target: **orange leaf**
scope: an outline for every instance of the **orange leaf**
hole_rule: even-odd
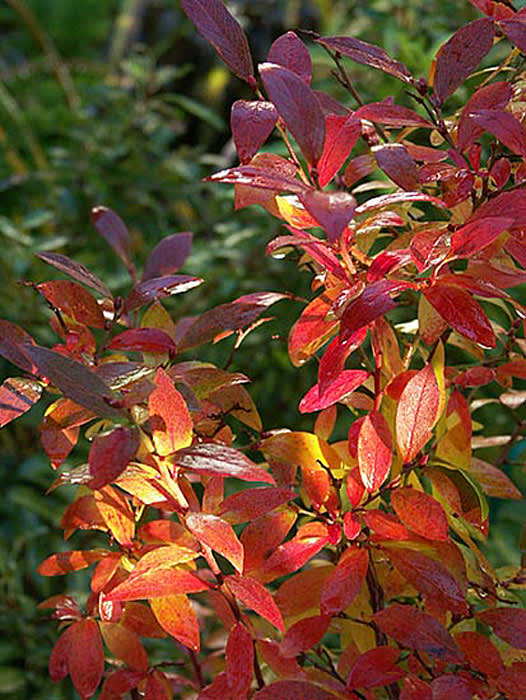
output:
[[[243,531],[240,538],[243,545],[245,554],[244,561],[244,574],[258,569],[263,563],[266,557],[282,542],[294,524],[297,517],[295,512],[288,510],[284,511],[266,514],[249,523]]]
[[[113,655],[124,662],[131,669],[137,671],[147,671],[149,664],[146,652],[137,635],[131,630],[119,623],[106,622],[100,621],[99,625],[102,636],[106,645]]]
[[[396,416],[396,436],[402,459],[407,463],[411,462],[430,439],[433,428],[437,420],[440,406],[440,395],[438,383],[432,365],[428,364],[409,380],[401,394]]]
[[[208,589],[209,585],[190,572],[184,569],[151,569],[135,576],[131,574],[126,580],[111,590],[106,596],[106,600],[117,601],[148,599],[159,597],[164,597],[174,593],[181,594],[200,592]]]
[[[284,629],[282,617],[279,609],[270,592],[259,582],[252,578],[246,576],[234,575],[229,575],[225,580],[229,589],[237,599],[247,607],[251,609],[269,621],[280,630]]]
[[[221,554],[230,561],[236,570],[241,573],[243,569],[244,550],[242,545],[230,524],[215,515],[203,513],[192,513],[186,517],[186,524],[191,533],[201,542]]]
[[[358,462],[361,478],[367,490],[371,493],[380,487],[384,482],[388,475],[392,459],[392,436],[388,423],[382,414],[377,411],[371,411],[361,424],[358,439]]]
[[[326,580],[321,593],[321,612],[325,615],[335,615],[343,610],[349,605],[359,592],[365,579],[369,562],[369,557],[366,549],[358,549],[353,547],[346,550],[340,559],[337,565]]]
[[[152,598],[149,602],[152,610],[157,620],[163,629],[187,647],[195,651],[199,651],[199,628],[196,614],[191,602],[186,595],[167,595],[165,596]]]
[[[397,515],[408,528],[426,539],[446,541],[449,539],[449,531],[447,517],[443,507],[434,498],[427,494],[410,488],[395,489],[391,495],[391,503]]]
[[[0,428],[4,426],[27,411],[39,400],[42,390],[42,386],[38,383],[29,379],[17,377],[6,379],[0,387]]]
[[[156,389],[148,397],[148,407],[154,443],[157,451],[162,457],[189,446],[192,442],[193,422],[183,397],[176,389],[172,380],[163,369],[159,368],[156,373],[155,378]]]
[[[60,575],[83,569],[98,561],[104,557],[106,553],[104,550],[74,550],[76,551],[61,552],[50,556],[40,564],[37,570],[40,575],[47,576]]]
[[[105,524],[118,543],[125,546],[131,546],[135,531],[135,521],[133,512],[125,496],[116,489],[108,485],[93,494],[97,509],[101,516]]]
[[[331,565],[326,565],[304,570],[299,572],[282,583],[275,596],[275,600],[284,616],[289,617],[298,616],[308,611],[319,609],[321,592],[329,575],[334,569]]]
[[[57,280],[38,284],[37,287],[38,291],[43,295],[52,306],[58,309],[72,319],[83,325],[91,326],[97,328],[104,328],[104,317],[101,308],[93,296],[80,285],[74,282],[66,280]]]

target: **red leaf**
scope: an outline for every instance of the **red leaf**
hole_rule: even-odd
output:
[[[225,578],[228,587],[236,598],[245,606],[255,611],[257,614],[266,619],[279,629],[284,630],[283,622],[281,614],[270,592],[260,583],[254,579],[246,576],[235,575],[231,575]]]
[[[309,86],[312,78],[312,63],[309,52],[304,44],[298,37],[296,33],[289,31],[276,39],[271,46],[267,58],[267,62],[283,66],[299,76]]]
[[[361,425],[358,440],[357,450],[358,464],[362,481],[368,492],[371,493],[380,487],[386,479],[391,466],[393,445],[391,431],[385,418],[379,411],[372,411],[365,418]]]
[[[490,322],[479,303],[475,301],[469,293],[457,286],[437,281],[434,285],[424,290],[425,297],[448,324],[461,335],[486,348],[496,348],[497,340]]]
[[[449,610],[454,613],[463,615],[468,613],[465,597],[466,593],[452,573],[440,562],[428,556],[424,552],[404,546],[389,545],[387,552],[394,566],[403,577],[422,594],[427,603],[431,604],[433,608],[442,611]]]
[[[396,413],[396,437],[401,456],[405,463],[410,463],[424,447],[431,437],[433,428],[439,418],[438,413],[440,406],[440,394],[437,380],[432,365],[430,363],[409,379],[401,394]]]
[[[230,13],[221,0],[181,0],[182,8],[204,38],[211,43],[220,57],[237,76],[251,85],[255,83],[252,60],[246,35],[238,22]]]
[[[466,631],[455,634],[455,640],[461,650],[465,655],[471,667],[478,671],[491,676],[499,676],[504,670],[504,665],[498,650],[492,642],[485,636],[479,632],[471,631]]]
[[[493,46],[494,30],[493,22],[488,19],[478,19],[460,28],[439,50],[436,57],[436,65],[433,86],[438,99],[442,102],[453,93],[476,68]]]
[[[301,527],[293,538],[278,547],[264,562],[262,570],[266,580],[272,580],[278,577],[298,570],[320,551],[326,544],[328,540],[328,532],[326,526],[318,522],[313,522]]]
[[[505,694],[505,697],[511,700],[523,700],[526,693],[526,662],[514,662],[500,675],[496,681],[496,686],[500,692]]]
[[[400,694],[400,700],[432,700],[432,691],[429,684],[415,676],[407,676]]]
[[[405,676],[406,672],[396,665],[401,651],[397,648],[385,646],[371,649],[359,656],[353,665],[348,676],[346,686],[348,690],[352,690],[356,688],[371,688],[395,683]]]
[[[38,383],[30,379],[16,377],[6,379],[0,386],[0,428],[27,412],[40,398],[42,391],[42,386]]]
[[[126,580],[119,584],[106,595],[106,601],[121,601],[145,599],[150,599],[178,594],[196,593],[208,590],[209,585],[186,569],[157,569],[143,571],[136,575],[131,574]]]
[[[108,288],[98,277],[82,264],[69,258],[69,257],[56,253],[38,253],[37,257],[76,280],[97,291],[106,298],[111,298],[111,293]]]
[[[40,375],[46,377],[61,390],[64,395],[99,416],[117,420],[122,419],[123,413],[110,405],[116,399],[107,385],[92,371],[79,362],[53,350],[36,345],[26,345],[25,350],[38,369]]]
[[[161,597],[153,597],[150,601],[150,606],[160,626],[173,637],[186,646],[194,651],[199,651],[199,628],[196,614],[191,602],[186,595],[169,594]]]
[[[254,648],[251,636],[245,626],[238,622],[231,630],[226,645],[226,667],[227,681],[233,697],[246,697],[250,688],[254,671]]]
[[[124,307],[125,312],[129,313],[134,310],[159,299],[185,292],[198,286],[204,281],[202,279],[186,275],[168,275],[144,280],[134,285],[133,289],[125,300]]]
[[[303,618],[291,626],[286,632],[282,640],[280,649],[283,657],[295,657],[300,653],[308,650],[321,641],[328,627],[330,621],[330,617],[325,615],[318,615],[316,616]]]
[[[487,217],[467,224],[456,231],[451,237],[451,252],[458,257],[470,257],[474,254],[492,243],[505,230],[513,223],[513,218],[507,217]]]
[[[353,600],[360,591],[366,576],[369,562],[369,557],[366,549],[358,549],[353,547],[346,550],[340,558],[335,568],[326,580],[323,587],[320,600],[320,610],[323,615],[333,616],[344,610]]]
[[[242,165],[235,167],[220,171],[204,179],[214,182],[222,182],[237,185],[242,185],[254,188],[259,188],[277,193],[284,191],[288,191],[296,194],[300,194],[309,188],[299,180],[267,168],[254,165]],[[262,155],[272,155],[270,154],[259,154]]]
[[[297,516],[293,511],[284,510],[267,514],[258,518],[247,525],[241,534],[240,538],[245,550],[245,562],[244,573],[258,570],[268,555],[282,542],[294,524]]]
[[[193,234],[190,232],[181,232],[164,237],[153,249],[148,258],[143,272],[142,279],[146,280],[172,274],[182,267],[190,252]]]
[[[290,70],[279,65],[271,63],[264,63],[259,65],[259,71],[269,98],[273,102],[286,125],[297,142],[305,158],[310,165],[315,166],[322,155],[325,138],[325,119],[318,100],[311,90],[300,77]]]
[[[215,307],[199,316],[184,332],[178,343],[179,351],[187,350],[210,341],[222,332],[239,330],[254,323],[270,306],[279,301],[286,298],[285,294],[270,292],[259,292],[242,296],[233,302]]]
[[[98,206],[91,209],[91,218],[93,225],[106,241],[129,270],[133,267],[131,261],[131,240],[126,226],[120,217],[112,210],[103,206]]]
[[[391,503],[400,520],[412,531],[427,539],[445,541],[449,540],[449,531],[446,513],[438,501],[426,493],[410,488],[393,489],[391,496]]]
[[[360,296],[357,297],[347,304],[341,320],[342,325],[341,336],[343,341],[361,328],[367,325],[397,306],[391,297],[392,294],[399,293],[407,284],[383,279],[373,283],[367,286]]]
[[[274,105],[270,102],[261,100],[255,101],[238,100],[233,103],[231,113],[231,129],[234,142],[241,163],[248,163],[271,134],[278,119],[278,113]]]
[[[334,700],[334,694],[318,686],[305,681],[293,680],[282,680],[267,685],[256,693],[253,699],[257,700]]]
[[[190,445],[192,441],[193,429],[193,423],[185,402],[181,394],[176,390],[172,380],[163,369],[159,368],[156,373],[155,378],[156,389],[148,397],[148,409],[155,447],[160,456],[166,456]]]
[[[268,472],[251,461],[241,452],[233,448],[213,443],[203,443],[187,448],[178,451],[174,461],[181,467],[203,474],[235,477],[244,481],[258,481],[275,484],[274,480]]]
[[[384,250],[375,257],[373,262],[367,272],[367,281],[372,283],[385,278],[387,274],[395,271],[413,262],[413,256],[412,251],[403,248],[396,250]]]
[[[215,675],[213,682],[200,691],[199,696],[199,700],[225,700],[231,691],[231,689],[228,683],[226,672],[221,672]]]
[[[347,37],[322,37],[316,41],[327,47],[331,50],[347,56],[356,62],[381,70],[405,82],[410,82],[411,76],[410,72],[404,64],[391,58],[382,48],[355,38]]]
[[[89,488],[97,490],[117,479],[134,456],[139,446],[139,436],[136,430],[130,428],[118,427],[109,433],[95,437],[90,449],[88,460],[89,466],[89,473],[92,477],[88,483]]]
[[[504,109],[511,98],[512,92],[511,86],[509,82],[499,81],[482,87],[475,91],[466,104],[463,110],[459,121],[458,136],[458,146],[461,151],[467,150],[484,131],[483,127],[479,126],[476,122],[470,115],[481,110],[487,110]]]
[[[118,623],[101,621],[99,624],[102,636],[106,645],[114,656],[123,661],[131,670],[146,672],[149,666],[147,654],[138,637],[135,633]]]
[[[243,568],[244,551],[242,545],[230,524],[215,515],[203,513],[190,513],[186,518],[186,524],[191,533],[201,542],[205,544],[221,554],[232,563],[234,567],[238,572],[242,572]]]
[[[361,134],[361,122],[353,115],[336,115],[330,114],[326,117],[325,124],[326,136],[322,155],[317,165],[319,182],[321,187],[325,187],[340,169],[348,157],[353,147]]]
[[[477,124],[498,138],[500,142],[514,153],[521,155],[526,155],[526,133],[521,122],[510,113],[502,109],[483,109],[470,112],[470,117]],[[526,23],[523,23],[523,32],[526,28]]]
[[[95,620],[89,618],[73,624],[67,631],[68,639],[68,668],[74,687],[81,696],[88,698],[94,694],[101,680],[104,668],[104,653],[99,629]]]
[[[358,348],[365,340],[367,333],[367,328],[363,327],[343,341],[340,337],[334,338],[328,346],[323,355],[320,361],[318,371],[318,389],[319,395],[323,396],[332,384],[339,376],[343,370],[345,362],[352,352]]]
[[[406,147],[402,144],[385,144],[373,147],[372,151],[380,168],[384,171],[393,182],[397,184],[403,189],[409,191],[414,191],[418,186],[418,175],[416,163],[409,154]]]
[[[81,324],[98,328],[104,328],[104,319],[102,311],[96,300],[86,289],[75,282],[67,280],[57,280],[38,284],[36,287],[52,306],[60,310],[66,315]]]
[[[380,208],[391,207],[395,205],[418,201],[429,202],[438,207],[446,208],[446,204],[441,200],[436,197],[420,192],[395,192],[391,194],[382,195],[369,199],[357,207],[355,212],[357,215],[368,214]]]
[[[227,520],[238,522],[242,522],[253,520],[278,507],[294,499],[296,496],[295,492],[284,488],[267,487],[261,488],[247,489],[231,495],[221,502],[218,513],[221,515],[227,515]]]
[[[68,667],[69,637],[68,633],[70,629],[69,627],[58,639],[53,648],[49,660],[49,675],[52,682],[56,683],[64,679],[69,674]]]
[[[301,413],[305,413],[322,410],[338,402],[343,401],[355,390],[365,382],[369,375],[368,371],[362,370],[342,370],[333,382],[320,395],[320,387],[319,383],[315,384],[302,399],[299,405],[299,409]]]
[[[494,633],[509,644],[516,649],[526,649],[526,609],[509,607],[498,608],[490,609],[477,613],[477,618],[493,628]]]
[[[361,106],[354,114],[355,118],[363,119],[397,128],[418,127],[432,128],[434,126],[426,119],[412,110],[405,107],[387,102],[379,102],[375,103],[371,103]]]
[[[108,346],[111,349],[116,349],[135,352],[168,353],[173,356],[176,352],[176,345],[172,338],[163,330],[156,328],[134,328],[123,331],[112,339]]]
[[[409,533],[406,527],[393,515],[378,509],[371,510],[366,510],[363,514],[365,525],[375,532],[378,539],[393,540],[409,540]]]
[[[526,38],[525,34],[526,22],[526,15],[517,13],[509,18],[500,21],[499,26],[510,41],[518,47],[522,53],[526,53]]]
[[[105,552],[101,550],[77,550],[75,551],[61,552],[50,556],[41,563],[37,570],[40,575],[47,576],[61,575],[83,569],[100,560],[104,557]]]
[[[459,663],[463,662],[463,656],[450,634],[440,622],[430,615],[419,610],[413,606],[394,603],[387,608],[375,614],[373,620],[383,632],[394,639],[403,647],[422,651],[445,661]]]
[[[300,196],[300,200],[307,210],[318,222],[325,231],[329,242],[333,243],[338,240],[340,236],[352,219],[357,203],[355,198],[349,193],[337,191],[329,192],[323,192],[316,190],[309,190]]]

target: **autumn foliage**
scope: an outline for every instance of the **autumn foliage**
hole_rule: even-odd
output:
[[[60,622],[61,633],[50,657],[50,676],[57,682],[69,675],[81,698],[167,700],[174,698],[283,700],[349,698],[522,700],[526,695],[526,611],[515,591],[525,587],[524,569],[497,573],[483,553],[489,518],[487,497],[521,499],[521,493],[501,469],[513,445],[526,431],[524,412],[526,368],[525,309],[515,289],[526,281],[526,176],[525,83],[519,58],[526,49],[526,12],[504,2],[471,0],[484,16],[461,28],[439,49],[427,80],[413,77],[407,67],[379,48],[354,37],[308,37],[327,51],[353,108],[311,88],[312,64],[307,45],[291,31],[276,40],[256,73],[244,31],[220,0],[180,0],[189,18],[252,95],[233,104],[231,126],[240,164],[209,176],[212,182],[234,184],[236,209],[257,203],[284,222],[283,233],[268,244],[269,256],[293,252],[312,275],[312,297],[291,329],[288,341],[290,361],[297,367],[316,357],[319,381],[297,400],[300,412],[316,414],[313,432],[292,431],[283,426],[264,426],[246,387],[247,376],[195,360],[198,346],[235,334],[235,350],[249,331],[268,319],[268,308],[292,295],[260,290],[191,318],[172,318],[161,300],[200,285],[200,278],[178,273],[190,251],[191,233],[176,233],[162,240],[152,252],[141,275],[134,266],[129,233],[118,215],[103,206],[93,209],[93,224],[131,274],[128,296],[116,297],[94,273],[60,253],[39,256],[69,278],[32,285],[53,312],[51,324],[60,341],[51,349],[39,345],[22,328],[0,320],[0,353],[24,373],[5,380],[0,390],[0,425],[4,425],[27,411],[45,391],[52,395],[41,426],[42,447],[57,470],[82,436],[90,443],[87,463],[59,473],[51,487],[77,485],[76,497],[61,518],[66,540],[79,529],[104,532],[108,546],[54,553],[39,566],[41,575],[54,576],[92,567],[91,589],[84,607],[66,593],[41,604]],[[386,100],[364,105],[348,70],[353,61],[403,82],[413,108]],[[476,456],[476,449],[493,444],[474,415],[488,386],[495,406],[515,425],[491,464]],[[163,661],[153,660],[148,639],[171,638],[173,647]],[[496,44],[504,60],[489,71],[475,72]],[[286,147],[286,156],[260,150],[276,131]],[[460,86],[470,97],[460,110],[451,110],[449,99]],[[331,439],[337,419],[349,433],[345,440]]]

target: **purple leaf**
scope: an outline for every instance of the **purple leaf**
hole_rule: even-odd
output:
[[[316,41],[333,51],[337,52],[350,58],[356,62],[381,70],[386,73],[390,74],[405,82],[411,82],[411,75],[407,67],[402,63],[391,58],[382,48],[355,38],[347,37],[322,37]]]
[[[278,118],[278,113],[274,105],[270,102],[261,100],[255,101],[238,100],[232,104],[231,119],[231,130],[236,149],[241,163],[248,163],[267,139],[273,130]]]
[[[342,341],[346,339],[360,329],[397,306],[390,295],[401,292],[410,285],[407,283],[385,280],[380,280],[367,286],[362,294],[350,302],[346,307],[341,320],[341,329],[340,334]]]
[[[325,138],[325,119],[320,105],[315,95],[302,79],[289,69],[270,63],[263,63],[258,67],[267,93],[270,99],[274,104],[289,130],[296,140],[307,162],[314,167],[322,155]]]
[[[186,275],[168,275],[145,280],[135,285],[125,301],[124,308],[125,312],[128,313],[142,306],[162,298],[185,292],[199,285],[204,281],[201,279]]]
[[[364,105],[357,110],[354,114],[355,118],[365,119],[374,122],[397,128],[418,127],[433,128],[432,123],[412,110],[402,106],[385,102],[378,102]]]
[[[186,330],[180,339],[178,345],[180,351],[189,349],[208,342],[214,339],[216,335],[225,331],[232,331],[239,330],[253,323],[268,308],[273,304],[285,298],[287,295],[271,292],[261,292],[243,296],[233,302],[217,306],[207,311],[197,318]]]
[[[389,178],[403,189],[407,191],[414,191],[418,185],[418,175],[416,163],[409,154],[406,147],[403,144],[393,143],[379,146],[373,147],[372,151],[380,168],[387,174]]]
[[[98,206],[91,209],[91,218],[94,226],[129,270],[132,266],[131,259],[131,240],[126,226],[120,217],[112,210],[103,206]]]
[[[508,19],[502,20],[498,23],[500,27],[509,40],[519,48],[522,53],[526,53],[526,14],[521,14],[517,13],[512,17]]]
[[[237,76],[251,85],[255,84],[253,65],[246,34],[238,22],[227,9],[221,0],[181,0],[182,8],[202,36],[211,43],[220,57]]]
[[[483,127],[478,125],[470,115],[475,112],[485,110],[504,109],[511,98],[512,92],[511,86],[509,82],[499,81],[480,88],[471,96],[463,110],[459,121],[458,136],[458,146],[461,151],[464,151],[471,146],[484,131]]]
[[[182,232],[173,234],[162,239],[154,248],[148,257],[142,277],[143,280],[146,280],[172,274],[182,267],[190,252],[193,234],[190,232]]]
[[[289,31],[276,39],[270,48],[267,58],[267,62],[276,64],[284,67],[295,73],[309,86],[312,79],[312,63],[309,51],[303,43],[294,32]]]
[[[118,420],[123,418],[123,413],[111,405],[115,400],[113,393],[100,377],[78,361],[50,349],[37,345],[26,345],[25,350],[35,364],[40,375],[47,378],[68,398],[93,412],[99,416]]]
[[[163,330],[156,328],[143,327],[127,329],[112,339],[108,346],[111,349],[118,349],[126,351],[148,352],[159,353],[167,353],[174,356],[176,352],[176,345],[173,339]]]
[[[139,435],[137,430],[124,427],[118,427],[109,433],[95,437],[91,446],[88,459],[90,480],[87,484],[92,490],[98,490],[116,480],[133,458],[139,446]]]
[[[111,298],[111,293],[108,288],[98,277],[82,264],[75,261],[66,256],[55,253],[38,253],[37,257],[76,280],[97,291],[106,298]]]
[[[526,133],[522,124],[519,120],[510,113],[502,109],[485,109],[472,112],[469,115],[474,122],[497,137],[502,144],[518,155],[526,155]]]
[[[35,342],[27,332],[17,325],[5,320],[0,319],[0,355],[13,364],[32,374],[36,373],[36,366],[32,361],[27,351],[27,346]]]
[[[176,464],[183,468],[209,475],[230,476],[246,481],[258,481],[275,484],[274,479],[267,471],[250,460],[241,452],[233,448],[215,443],[205,443],[182,449],[176,452],[173,458]]]
[[[287,191],[299,194],[305,191],[309,188],[298,180],[280,175],[275,172],[259,167],[247,165],[241,166],[220,171],[206,178],[206,180],[234,184],[243,185],[270,190],[277,192],[283,191]]]
[[[448,98],[478,66],[480,62],[492,48],[494,36],[494,28],[492,20],[483,18],[473,21],[462,27],[440,48],[437,54],[433,85],[435,93],[441,102]]]
[[[312,190],[299,197],[308,212],[318,221],[320,225],[326,232],[328,241],[332,243],[338,239],[351,220],[353,216],[357,203],[355,198],[351,194],[344,192],[323,192],[316,190]]]

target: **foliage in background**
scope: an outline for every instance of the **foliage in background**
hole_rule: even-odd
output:
[[[321,410],[313,432],[263,432],[259,417],[242,386],[243,376],[189,362],[194,349],[228,328],[240,339],[281,295],[255,294],[185,321],[185,305],[174,306],[176,326],[157,301],[139,316],[140,307],[197,285],[198,279],[176,273],[188,256],[189,235],[166,238],[149,256],[141,279],[130,262],[133,242],[119,218],[106,208],[94,209],[93,225],[126,265],[133,281],[123,300],[94,275],[65,257],[40,253],[41,259],[96,291],[99,305],[82,286],[65,280],[28,286],[53,308],[51,328],[64,342],[50,352],[11,323],[2,323],[1,352],[23,370],[41,378],[7,379],[2,388],[2,423],[24,413],[46,387],[63,393],[42,422],[42,442],[56,468],[78,439],[78,426],[101,418],[85,432],[91,443],[86,464],[62,472],[55,484],[81,484],[61,523],[68,535],[77,528],[110,532],[110,546],[96,533],[82,537],[82,550],[50,556],[38,569],[45,575],[78,571],[98,561],[83,613],[71,597],[61,595],[46,602],[67,625],[51,656],[51,674],[56,681],[69,674],[83,698],[92,696],[100,680],[103,666],[101,638],[124,667],[108,676],[101,697],[112,699],[138,687],[151,698],[200,689],[202,698],[245,697],[284,698],[294,692],[314,697],[483,697],[523,698],[525,673],[516,653],[525,647],[521,601],[524,560],[494,572],[481,551],[489,527],[486,496],[520,499],[520,493],[502,470],[524,434],[524,310],[520,296],[505,291],[524,281],[523,127],[523,19],[502,5],[475,0],[473,4],[497,13],[498,27],[519,47],[510,54],[500,39],[490,57],[502,65],[482,71],[456,92],[493,46],[495,24],[485,19],[462,28],[441,48],[428,86],[378,48],[349,39],[321,39],[341,84],[362,106],[354,113],[320,95],[323,111],[310,88],[310,57],[293,33],[276,43],[259,73],[270,102],[235,102],[232,129],[242,166],[221,171],[211,179],[236,183],[236,207],[255,201],[289,224],[289,235],[271,241],[269,253],[303,249],[301,264],[312,270],[315,298],[302,313],[289,338],[289,355],[296,366],[318,355],[318,381],[299,402],[302,414]],[[418,114],[390,100],[373,104],[355,91],[355,76],[343,65],[341,54],[398,78],[405,87],[397,102],[421,105]],[[216,1],[220,31],[211,36],[216,49],[238,76],[257,87],[240,28]],[[165,665],[154,641],[149,663],[135,635],[158,638],[169,634],[180,642],[178,656]],[[224,475],[273,484],[271,475],[244,455],[248,447],[261,450],[278,485],[243,491]],[[200,31],[210,37],[210,25],[198,0],[183,0]],[[210,604],[228,632],[225,661],[207,612]],[[287,148],[256,155],[276,122]],[[348,439],[328,442],[336,425],[336,403],[347,405],[339,426],[351,424]],[[71,108],[77,108],[72,86],[62,69],[56,72]],[[26,612],[32,603],[10,588],[6,601]],[[9,560],[3,574],[8,587],[18,566]],[[184,594],[206,591],[192,608]],[[14,689],[20,693],[21,678],[8,668]],[[327,241],[303,230],[322,226]],[[198,658],[198,621],[206,654]],[[475,88],[475,95],[463,111],[455,110]],[[30,636],[24,653],[39,653]],[[292,540],[279,543],[295,520]],[[132,601],[149,599],[152,612]],[[44,505],[37,516],[52,520]],[[117,323],[129,328],[113,336]],[[38,658],[27,669],[36,675]],[[332,179],[338,191],[324,189]],[[14,546],[26,550],[23,537]]]
[[[192,294],[192,307],[171,306],[187,313],[256,289],[284,289],[283,274],[292,274],[270,259],[261,264],[263,249],[278,227],[266,213],[231,216],[232,194],[198,181],[212,169],[231,165],[234,155],[227,128],[230,101],[250,94],[215,58],[172,0],[74,3],[62,0],[9,1],[0,7],[0,31],[3,51],[0,60],[0,185],[2,201],[0,240],[9,254],[3,256],[3,315],[33,331],[42,342],[53,340],[42,320],[42,303],[31,288],[17,286],[18,279],[42,279],[45,269],[33,253],[57,248],[97,270],[117,292],[125,287],[125,274],[110,260],[87,220],[87,212],[97,202],[113,206],[130,224],[135,255],[141,263],[158,238],[176,230],[193,229],[196,238],[187,270],[206,278],[206,285]],[[34,413],[2,431],[0,447],[6,497],[2,503],[1,549],[2,577],[1,625],[11,633],[0,644],[0,690],[5,697],[64,698],[64,691],[44,684],[45,638],[50,648],[53,634],[34,617],[35,602],[58,590],[59,584],[35,575],[35,567],[47,552],[61,547],[56,526],[69,496],[58,491],[44,498],[49,481],[48,466],[36,452],[38,413]],[[404,61],[416,75],[424,75],[437,46],[462,22],[479,16],[468,3],[417,0],[356,2],[270,0],[263,2],[229,2],[248,32],[256,60],[263,60],[273,39],[289,26],[359,37],[377,43]],[[249,335],[246,353],[237,357],[238,366],[256,380],[253,391],[267,423],[279,413],[283,423],[306,427],[310,422],[298,421],[289,398],[298,380],[291,375],[283,341],[269,341],[272,334],[286,335],[287,321]],[[523,514],[507,509],[497,533],[494,551],[504,564],[513,561],[515,536]],[[402,87],[381,73],[368,71],[361,83],[366,102],[393,93],[398,101],[408,104]],[[322,49],[313,50],[318,88],[329,85],[332,65]],[[362,65],[348,66],[353,78],[365,76]],[[461,88],[453,99],[460,104],[467,93]],[[83,586],[79,573],[73,585]],[[312,373],[301,382],[308,387]],[[305,293],[304,281],[295,288]],[[492,418],[491,406],[483,417]]]

